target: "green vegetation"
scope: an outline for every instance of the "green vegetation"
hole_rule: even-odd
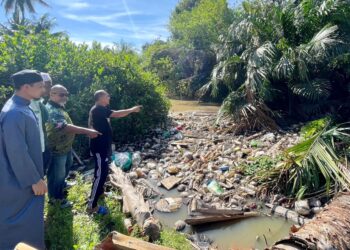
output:
[[[91,191],[91,183],[88,183],[81,178],[81,176],[76,176],[77,184],[70,189],[69,188],[68,199],[74,203],[73,208],[68,208],[62,209],[57,205],[46,204],[45,209],[46,219],[45,223],[46,227],[46,245],[48,249],[56,250],[70,250],[74,249],[79,250],[91,250],[107,236],[112,231],[117,231],[127,235],[127,232],[123,224],[124,216],[121,210],[120,203],[115,200],[112,196],[117,195],[116,191],[113,191],[111,196],[106,196],[98,203],[108,208],[109,212],[107,215],[88,215],[86,212],[86,203]],[[191,249],[190,245],[185,236],[171,229],[167,229],[161,232],[161,237],[157,243],[158,244],[181,250]],[[141,238],[140,230],[135,225],[132,236]]]
[[[161,245],[169,247],[180,250],[189,250],[193,249],[189,242],[186,238],[185,235],[178,233],[174,230],[170,229],[166,229],[161,232],[161,236],[159,241],[157,243]]]
[[[230,115],[236,123],[236,132],[259,129],[275,129],[293,122],[315,119],[330,113],[339,115],[340,120],[347,119],[349,107],[350,57],[349,51],[350,45],[350,4],[343,0],[308,0],[294,1],[290,0],[276,1],[251,0],[243,1],[242,5],[230,10],[226,1],[196,0],[182,0],[178,4],[169,21],[169,28],[172,35],[168,42],[157,41],[143,48],[144,68],[157,74],[168,87],[168,95],[173,97],[190,98],[200,97],[202,100],[223,101],[219,117]]]
[[[98,43],[94,43],[90,49],[87,45],[76,45],[65,36],[52,34],[47,30],[34,34],[25,32],[29,30],[23,28],[12,34],[3,35],[0,41],[0,81],[1,85],[0,92],[1,107],[11,92],[6,86],[10,79],[11,74],[25,68],[33,68],[40,71],[49,72],[53,79],[54,84],[61,84],[66,86],[71,95],[67,107],[74,123],[78,125],[87,126],[87,121],[89,110],[94,103],[93,92],[99,89],[106,89],[111,95],[111,107],[115,109],[127,108],[139,104],[144,107],[141,113],[122,119],[113,121],[114,138],[120,141],[133,138],[162,122],[166,119],[169,104],[164,95],[165,89],[155,74],[145,71],[141,68],[139,56],[126,46],[116,46],[112,48],[104,48]],[[76,149],[86,149],[88,139],[80,137],[75,146]]]
[[[260,174],[267,172],[273,169],[277,163],[281,161],[281,157],[272,158],[268,156],[260,156],[252,162],[250,163],[246,163],[239,166],[238,165],[238,170],[239,170],[246,175],[250,175],[254,176],[259,177]]]
[[[68,199],[74,203],[73,208],[69,208],[61,209],[58,204],[54,205],[47,204],[45,214],[46,212],[46,246],[50,249],[65,249],[69,250],[74,249],[85,250],[92,249],[112,231],[117,231],[122,233],[126,233],[123,223],[124,216],[121,212],[120,204],[113,198],[108,196],[103,199],[100,204],[107,207],[110,213],[106,215],[97,215],[91,216],[86,213],[86,203],[91,191],[91,183],[85,183],[79,175],[77,178],[78,183],[69,190]]]
[[[300,198],[316,193],[321,194],[331,194],[340,190],[350,188],[350,176],[348,170],[346,159],[347,153],[350,143],[350,128],[348,123],[339,125],[331,128],[328,118],[319,120],[308,123],[302,130],[303,140],[299,143],[292,147],[287,149],[283,154],[275,159],[271,159],[267,157],[262,157],[258,159],[253,163],[242,166],[242,170],[245,174],[252,175],[262,184],[262,186],[273,192],[283,193],[290,196],[294,196]]]
[[[168,42],[156,41],[150,44],[146,44],[143,49],[144,67],[148,70],[157,73],[160,78],[168,87],[167,94],[172,97],[190,98],[194,98],[197,90],[206,82],[210,79],[210,75],[215,63],[215,54],[212,45],[218,42],[220,34],[226,31],[232,21],[232,11],[228,8],[226,0],[181,0],[173,12],[170,19],[169,26],[172,36]]]

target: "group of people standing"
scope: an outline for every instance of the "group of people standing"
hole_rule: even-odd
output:
[[[102,211],[106,212],[106,209],[97,205],[98,199],[103,192],[103,188],[108,172],[108,168],[112,151],[112,131],[109,118],[117,118],[124,117],[132,113],[140,111],[141,105],[128,109],[115,111],[109,108],[110,96],[105,90],[96,91],[94,95],[95,104],[91,109],[89,115],[88,128],[74,125],[65,107],[69,94],[68,90],[63,86],[58,84],[52,86],[52,80],[49,74],[31,70],[23,70],[12,75],[13,86],[15,90],[14,95],[6,102],[0,114],[0,250],[11,250],[20,242],[26,243],[38,249],[45,249],[44,238],[44,196],[48,192],[49,202],[57,204],[63,208],[73,205],[65,199],[66,178],[72,164],[72,145],[76,134],[84,134],[91,138],[90,147],[95,163],[94,181],[88,203],[87,212],[92,213]]]

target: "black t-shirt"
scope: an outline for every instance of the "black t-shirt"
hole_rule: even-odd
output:
[[[91,109],[89,113],[89,127],[94,129],[102,134],[95,138],[90,140],[90,148],[93,153],[97,152],[111,155],[112,135],[112,131],[109,118],[113,111],[106,107],[97,105],[94,105]]]

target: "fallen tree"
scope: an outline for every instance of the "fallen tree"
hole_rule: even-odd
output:
[[[111,166],[112,174],[111,173],[110,178],[112,185],[113,185],[121,190],[123,198],[123,212],[130,213],[142,230],[144,235],[149,237],[150,241],[155,241],[159,239],[160,235],[160,227],[159,223],[152,215],[150,211],[149,204],[144,201],[142,194],[138,193],[132,184],[129,178],[124,174],[120,168],[117,168],[112,162]]]
[[[339,194],[326,208],[312,220],[300,228],[297,232],[291,233],[289,237],[275,243],[272,249],[286,250],[317,249],[350,249],[350,220],[349,216],[350,206],[350,192]]]

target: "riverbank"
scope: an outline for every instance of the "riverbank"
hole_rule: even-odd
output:
[[[164,227],[159,243],[179,249],[191,248],[186,236],[196,245],[224,249],[233,248],[238,249],[253,248],[262,249],[269,246],[275,241],[288,235],[291,225],[297,223],[273,217],[266,217],[271,210],[264,205],[269,204],[285,209],[295,209],[294,201],[273,190],[264,189],[259,183],[258,175],[262,172],[267,173],[278,163],[280,153],[300,141],[299,132],[301,125],[296,125],[285,131],[255,133],[244,135],[234,135],[231,120],[223,120],[219,126],[215,124],[216,112],[200,111],[170,113],[166,129],[153,129],[146,137],[139,141],[121,145],[116,144],[116,152],[128,152],[133,154],[133,167],[125,173],[130,179],[135,187],[149,204],[156,218],[160,220]],[[117,230],[125,233],[124,221],[119,201],[121,195],[109,182],[105,199],[109,202],[109,207],[117,212],[114,216],[119,222],[112,222],[110,217],[101,225],[100,220],[105,220],[100,215],[90,217],[83,213],[84,205],[89,193],[73,189],[73,194],[81,194],[72,200],[75,204],[71,213],[74,235],[78,232],[73,241],[78,246],[90,242],[91,246],[100,240],[111,231]],[[192,216],[190,209],[199,210],[209,208],[219,211],[225,210],[258,213],[259,217],[231,222],[224,222],[211,225],[201,225],[193,227],[187,225],[186,220]],[[295,218],[304,220],[303,214],[310,218],[315,214],[322,210],[323,203],[316,199],[309,208],[301,206]],[[83,183],[78,186],[86,187],[91,181],[93,172],[86,169],[79,169],[84,174]],[[133,231],[137,237],[142,236],[132,226],[129,231]],[[85,225],[90,228],[96,228],[91,231],[84,231]],[[94,242],[86,240],[89,233]],[[174,229],[181,231],[185,234],[174,233]],[[290,210],[282,210],[290,213],[296,212]],[[129,220],[128,228],[133,222]],[[56,220],[49,217],[49,221]]]

